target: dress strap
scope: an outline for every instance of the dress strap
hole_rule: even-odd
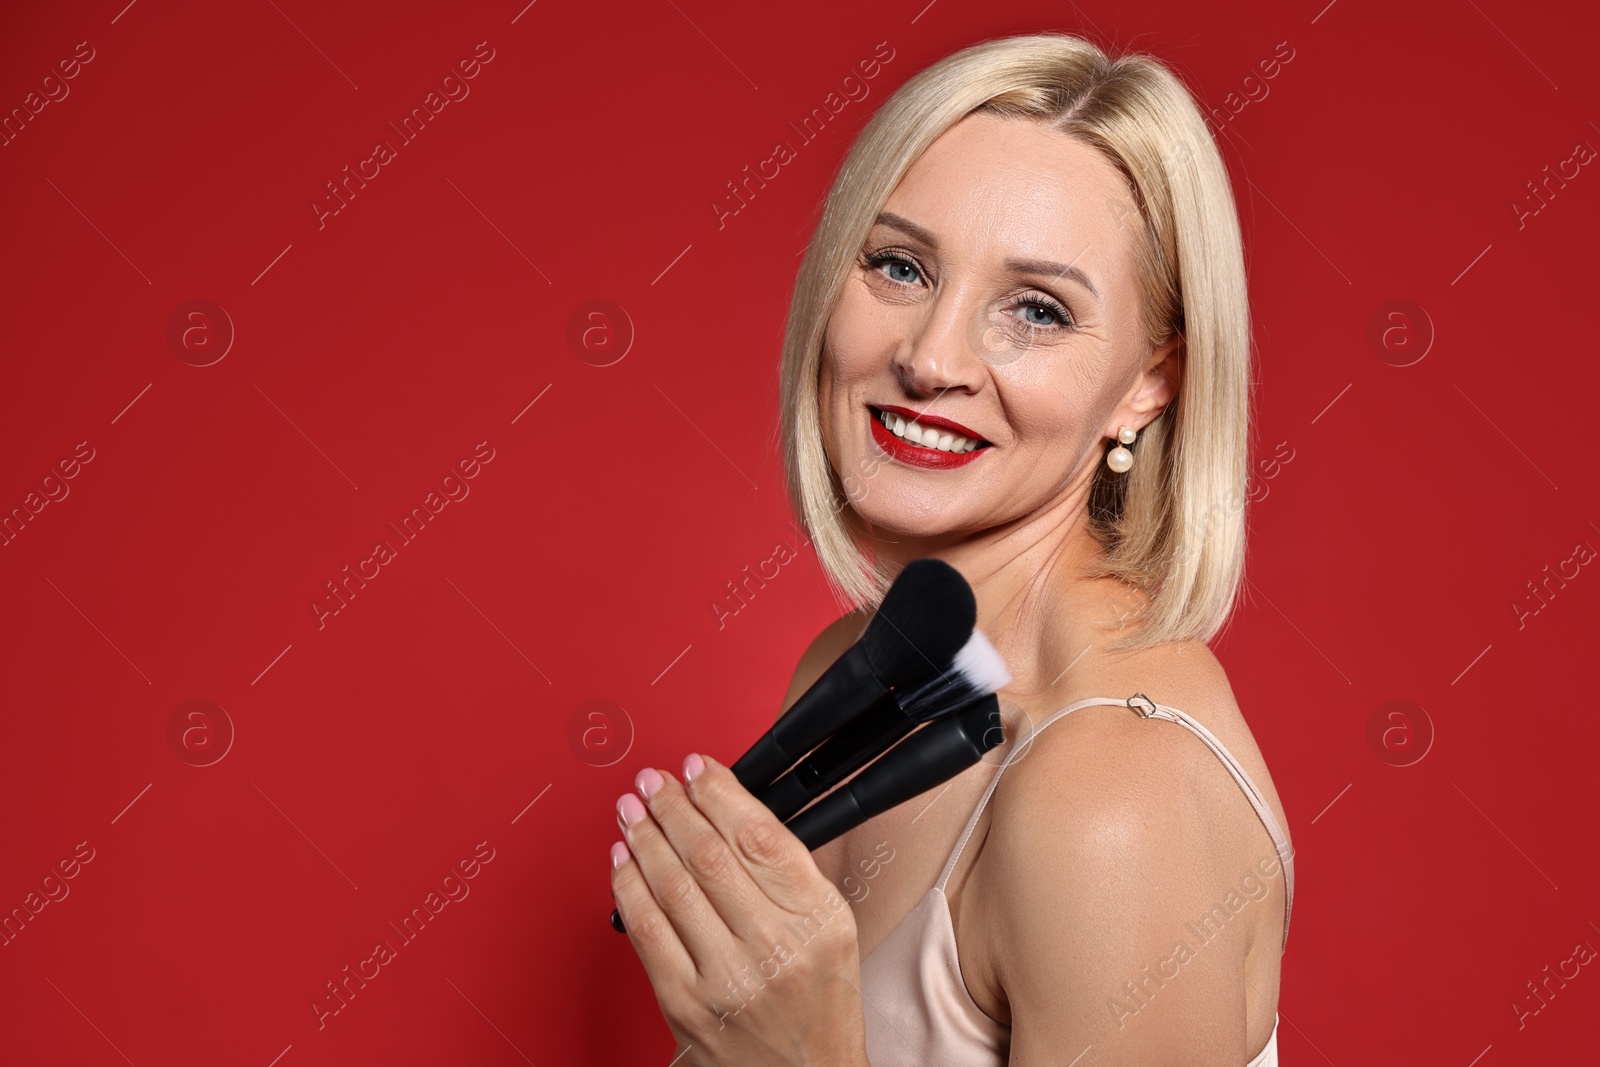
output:
[[[1011,746],[999,769],[989,782],[979,802],[965,826],[935,885],[941,892],[953,871],[959,857],[974,830],[983,810],[998,784],[1001,776],[1022,746]],[[1031,736],[1036,736],[1057,719],[1084,707],[1100,705],[1116,705],[1129,706],[1127,700],[1099,697],[1089,697],[1054,712],[1045,718]]]
[[[1130,708],[1143,718],[1158,718],[1177,723],[1193,732],[1217,755],[1246,796],[1268,833],[1280,860],[1285,878],[1285,904],[1284,941],[1286,945],[1294,888],[1293,851],[1276,817],[1257,787],[1231,753],[1205,726],[1181,710],[1154,702],[1141,692],[1126,699],[1091,697],[1078,701],[1047,716],[1032,733],[1036,736],[1057,719],[1082,708],[1092,706],[1122,706]],[[964,828],[935,885],[942,892],[987,803],[998,784],[1001,776],[1023,746],[1014,746],[1007,754],[999,769],[989,782],[977,806]]]

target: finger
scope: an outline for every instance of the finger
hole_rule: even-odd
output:
[[[612,894],[628,936],[641,960],[652,986],[658,989],[692,981],[695,974],[695,965],[687,950],[678,937],[671,922],[659,907],[637,864],[623,841],[612,845]]]
[[[744,944],[766,946],[774,904],[752,877],[724,836],[689,799],[683,786],[668,773],[649,771],[640,773],[641,785],[659,783],[648,800],[650,811],[665,838],[675,850],[684,868],[694,879],[730,934]]]
[[[704,754],[695,754],[685,761],[687,766],[697,755],[705,768],[692,776],[686,787],[688,797],[708,821],[715,826],[756,885],[777,905],[797,915],[809,914],[822,896],[835,891],[833,885],[820,873],[808,849],[776,816],[741,784],[731,770]]]
[[[619,799],[618,823],[623,829],[625,840],[658,908],[666,917],[697,969],[707,974],[710,961],[726,957],[733,947],[733,936],[691,872],[687,870],[676,849],[663,833],[655,818],[636,794],[630,793]],[[647,776],[646,772],[640,772],[641,785]],[[623,914],[624,924],[629,922],[628,916]]]

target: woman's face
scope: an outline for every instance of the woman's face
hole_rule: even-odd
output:
[[[933,143],[894,189],[851,270],[826,329],[819,387],[824,445],[857,513],[883,531],[914,537],[983,529],[1029,515],[1084,491],[1107,442],[1123,424],[1139,429],[1175,396],[1180,371],[1175,342],[1155,354],[1142,347],[1133,256],[1141,233],[1139,215],[1120,175],[1096,150],[1036,122],[978,114],[965,118]],[[909,430],[915,415],[958,423],[934,431],[928,418],[917,425],[923,445],[891,433]],[[960,453],[962,435],[984,443]]]

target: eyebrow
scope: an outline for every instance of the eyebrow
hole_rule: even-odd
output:
[[[1012,257],[1005,260],[1003,265],[1008,271],[1058,278],[1064,278],[1077,282],[1100,300],[1100,293],[1086,273],[1076,266],[1042,259]],[[877,215],[875,223],[898,229],[922,243],[932,250],[937,251],[938,241],[931,231],[907,218],[885,210]]]

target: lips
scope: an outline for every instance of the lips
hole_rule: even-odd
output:
[[[966,428],[950,420],[921,415],[896,407],[874,408],[868,405],[873,440],[890,457],[909,466],[931,470],[961,467],[973,462],[989,450],[991,445]],[[949,437],[952,446],[960,436],[977,445],[964,452],[947,451],[903,439],[884,425],[882,412],[887,412],[907,422],[914,422],[929,433],[938,432],[940,442]]]
[[[888,412],[901,417],[908,421],[914,421],[924,427],[931,427],[966,437],[973,441],[986,444],[980,434],[960,424],[946,418],[891,405],[876,405],[875,410]]]

